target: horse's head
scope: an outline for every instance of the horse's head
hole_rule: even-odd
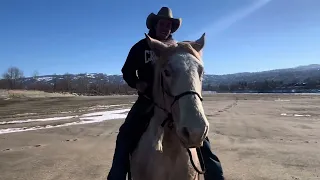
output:
[[[209,125],[205,115],[202,103],[202,81],[204,69],[202,60],[201,51],[203,49],[205,41],[205,34],[203,34],[201,38],[195,41],[185,41],[169,45],[163,43],[146,35],[147,40],[151,49],[160,57],[155,63],[155,71],[154,94],[155,101],[166,109],[166,111],[171,112],[178,137],[186,148],[201,146],[205,137],[207,136]]]

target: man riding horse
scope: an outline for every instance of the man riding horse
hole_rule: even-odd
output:
[[[153,65],[157,58],[156,54],[150,48],[145,38],[139,41],[131,48],[124,65],[122,69],[123,77],[124,79],[131,88],[137,89],[139,97],[132,107],[120,129],[117,138],[115,151],[112,166],[108,176],[108,180],[125,180],[129,169],[130,159],[129,161],[130,152],[132,152],[138,143],[147,126],[153,114],[153,109],[154,105],[152,99],[152,93],[154,69]],[[173,18],[171,9],[167,7],[162,7],[157,14],[151,13],[146,20],[146,24],[149,31],[148,36],[169,44],[175,41],[171,35],[179,29],[182,19]],[[205,180],[222,180],[224,179],[221,165],[219,160],[215,154],[211,150],[209,140],[207,136],[200,150],[203,155],[204,163],[206,167]]]

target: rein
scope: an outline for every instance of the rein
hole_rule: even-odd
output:
[[[203,99],[200,94],[195,91],[191,90],[192,91],[186,91],[180,94],[175,96],[170,93],[164,88],[163,79],[162,75],[160,75],[161,87],[163,91],[163,97],[165,93],[166,94],[174,99],[171,105],[170,109],[172,109],[173,105],[181,98],[187,95],[193,94],[191,95],[196,95],[201,99],[199,100],[203,101]],[[196,171],[196,172],[200,174],[204,174],[206,171],[206,170],[202,154],[199,148],[195,148],[198,150],[198,154],[200,154],[199,160],[200,162],[200,166],[203,167],[203,170],[197,168],[193,160],[191,152],[189,148],[186,148],[189,156],[190,161],[193,167]],[[154,105],[158,107],[160,109],[167,113],[167,118],[163,120],[162,124],[161,122],[161,127],[164,127],[167,123],[171,123],[168,125],[171,129],[172,127],[173,119],[172,112],[170,112],[153,101],[149,98],[150,97],[145,96],[144,97],[152,101]]]

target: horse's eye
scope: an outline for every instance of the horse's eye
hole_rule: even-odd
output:
[[[170,76],[170,74],[169,70],[165,69],[164,72],[165,76]]]

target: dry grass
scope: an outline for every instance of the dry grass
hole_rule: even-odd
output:
[[[205,96],[204,104],[206,113],[210,123],[210,138],[213,150],[221,160],[227,180],[309,180],[320,179],[320,96],[310,95],[284,95],[274,94],[260,95],[240,94],[215,94]],[[70,126],[66,127],[0,135],[0,179],[31,180],[77,180],[82,179],[99,180],[106,179],[112,160],[117,132],[123,120],[112,120],[94,124]],[[125,104],[134,101],[136,97],[125,96],[123,97],[80,97],[58,98],[42,98],[32,101],[17,101],[11,100],[1,108],[0,119],[15,120],[36,116],[25,114],[31,112],[43,116],[52,116],[57,114],[61,111],[72,111],[72,115],[84,113],[78,109],[88,111],[92,106],[114,104]],[[46,123],[37,124],[33,122],[25,126],[42,125]],[[20,125],[5,125],[6,128]],[[297,115],[310,115],[310,117],[304,116],[294,116]],[[14,112],[21,115],[16,117]],[[47,122],[53,124],[58,122]],[[5,128],[0,125],[0,129]]]
[[[12,99],[29,98],[38,98],[55,97],[66,97],[75,96],[74,94],[66,93],[48,93],[43,91],[29,90],[0,90],[0,98],[5,99]]]

